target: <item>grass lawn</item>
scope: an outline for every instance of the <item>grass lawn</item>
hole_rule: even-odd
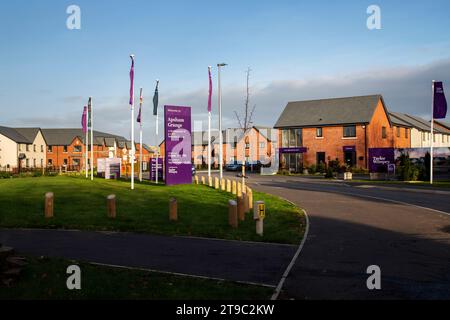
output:
[[[135,190],[131,192],[129,182],[98,179],[91,181],[83,177],[67,176],[52,177],[21,178],[11,179],[0,179],[0,228],[58,228],[88,230],[100,230],[140,232],[167,235],[186,235],[228,239],[296,244],[300,243],[304,233],[306,223],[303,212],[290,203],[275,196],[254,192],[254,201],[264,200],[266,204],[266,213],[264,237],[256,235],[252,214],[248,213],[244,222],[235,230],[228,226],[228,200],[234,197],[230,194],[201,185],[183,185],[175,186],[153,185],[149,183],[135,184]],[[44,219],[44,194],[50,191],[55,193],[54,213],[55,217],[51,219]],[[114,193],[117,198],[117,218],[113,220],[107,218],[106,209],[106,196]],[[178,201],[178,222],[168,222],[168,202],[170,197],[176,197]]]
[[[236,299],[240,300],[253,299],[269,299],[273,291],[271,288],[240,284],[232,282],[201,279],[163,274],[152,272],[105,267],[59,259],[50,259],[28,258],[29,265],[25,267],[19,280],[10,287],[0,287],[0,300],[9,299],[17,300],[22,299],[32,300],[65,299],[135,299],[181,300],[190,299],[213,300]],[[68,290],[66,286],[67,276],[66,271],[67,267],[74,264],[79,266],[81,270],[81,290]]]

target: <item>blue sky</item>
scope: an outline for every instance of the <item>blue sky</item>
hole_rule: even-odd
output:
[[[450,97],[450,2],[446,0],[418,1],[252,1],[122,1],[90,0],[56,1],[20,0],[0,3],[0,36],[2,40],[0,72],[0,124],[22,126],[78,126],[82,108],[89,95],[93,95],[98,114],[98,129],[129,135],[127,101],[129,61],[128,54],[136,54],[136,86],[143,86],[146,93],[146,130],[153,127],[150,104],[155,78],[160,79],[161,103],[192,105],[195,120],[205,120],[207,92],[207,66],[223,61],[230,64],[223,70],[224,114],[226,124],[234,126],[233,111],[241,109],[244,97],[245,71],[249,65],[252,69],[252,101],[257,107],[255,123],[273,125],[287,101],[375,93],[382,93],[391,109],[425,116],[429,109],[432,79],[443,80]],[[76,3],[81,9],[81,30],[67,30],[66,25],[66,7]],[[367,30],[367,6],[377,4],[381,7],[382,30]],[[145,141],[153,144],[150,131]]]

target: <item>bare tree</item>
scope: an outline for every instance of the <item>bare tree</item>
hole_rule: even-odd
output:
[[[256,105],[250,106],[250,88],[249,84],[251,69],[249,66],[246,72],[246,94],[243,114],[240,114],[236,111],[234,112],[239,125],[239,129],[241,130],[242,134],[242,138],[244,142],[242,163],[243,167],[242,172],[243,176],[245,176],[245,159],[246,143],[245,143],[248,132],[250,131],[253,125],[253,117]],[[244,179],[243,182],[244,184]]]

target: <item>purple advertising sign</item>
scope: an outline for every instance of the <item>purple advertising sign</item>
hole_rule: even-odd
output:
[[[344,152],[356,152],[356,146],[344,146],[343,149]]]
[[[152,181],[156,181],[156,158],[151,158],[150,163],[150,180]],[[162,158],[158,158],[158,179],[161,180],[163,179],[163,163],[164,159]]]
[[[369,148],[369,170],[371,173],[384,172],[388,172],[388,168],[390,164],[395,164],[395,152],[394,148]]]
[[[291,153],[305,153],[307,152],[307,148],[305,147],[292,147],[290,148],[279,148],[279,152],[280,154]]]
[[[164,110],[165,130],[165,176],[167,185],[184,184],[192,184],[192,162],[191,129],[191,107],[172,106],[166,105]]]

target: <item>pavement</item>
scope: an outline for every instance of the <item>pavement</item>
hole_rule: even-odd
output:
[[[306,242],[285,283],[281,297],[295,299],[450,299],[450,201],[448,195],[436,194],[424,194],[399,190],[386,190],[379,188],[364,188],[321,180],[306,179],[299,177],[265,176],[250,175],[246,182],[256,190],[275,194],[290,200],[306,210],[310,221],[310,228]],[[380,266],[382,289],[372,291],[367,288],[366,281],[369,276],[366,272],[369,265]]]
[[[0,229],[0,243],[13,247],[20,253],[37,256],[57,257],[110,265],[140,268],[164,272],[250,283],[269,286],[276,286],[285,269],[290,262],[297,248],[297,246],[246,242],[183,237],[159,236],[142,234],[103,232],[26,229],[15,230],[7,229]]]

